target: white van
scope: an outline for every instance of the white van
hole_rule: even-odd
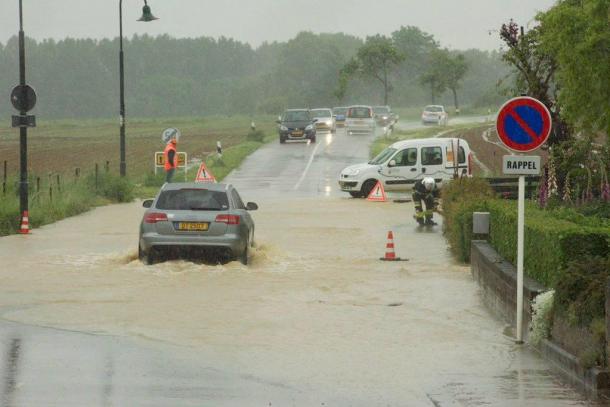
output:
[[[407,191],[411,190],[416,181],[426,177],[433,177],[441,187],[443,182],[453,179],[456,169],[453,158],[458,155],[457,173],[461,176],[470,176],[472,172],[472,155],[467,141],[457,138],[429,138],[425,139],[404,140],[394,143],[369,162],[350,166],[344,169],[339,176],[339,183],[341,190],[348,192],[354,197],[367,197],[377,182],[381,181],[386,191]]]
[[[371,106],[355,105],[348,108],[345,121],[346,134],[350,135],[375,135],[375,129],[376,125],[374,117],[374,113]]]

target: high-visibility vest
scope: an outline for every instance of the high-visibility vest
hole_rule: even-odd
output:
[[[165,148],[164,152],[164,156],[165,160],[164,167],[165,171],[169,171],[171,169],[176,167],[177,161],[177,156],[176,145],[172,143],[168,143]],[[173,162],[169,162],[169,151],[170,151],[173,150],[174,152],[174,157]]]

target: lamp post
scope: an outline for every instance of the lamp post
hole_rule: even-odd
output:
[[[120,86],[120,176],[126,176],[126,162],[125,129],[125,107],[124,84],[124,62],[123,39],[122,7],[123,0],[119,0],[119,10],[120,52],[119,56]],[[147,3],[147,0],[144,0],[143,14],[138,21],[145,22],[153,21],[159,19],[152,15],[151,10]]]

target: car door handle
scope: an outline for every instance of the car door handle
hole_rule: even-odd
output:
[[[415,168],[411,168],[410,171],[413,172],[417,171],[417,169]]]

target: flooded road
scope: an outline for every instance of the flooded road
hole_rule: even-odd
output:
[[[52,405],[86,405],[343,406],[558,406],[587,405],[583,398],[555,377],[546,363],[526,348],[518,347],[502,333],[504,326],[486,312],[467,267],[453,262],[438,227],[432,230],[415,228],[412,204],[374,203],[352,199],[338,191],[336,176],[344,166],[367,160],[370,138],[349,137],[340,131],[336,135],[318,136],[318,144],[269,144],[250,157],[228,180],[237,186],[245,200],[256,201],[256,248],[249,268],[237,262],[214,266],[177,261],[146,267],[136,259],[138,226],[143,210],[137,203],[105,207],[34,231],[33,235],[0,238],[0,318],[14,322],[0,325],[4,404],[9,406]],[[397,254],[409,262],[381,263],[388,229],[394,231]]]

